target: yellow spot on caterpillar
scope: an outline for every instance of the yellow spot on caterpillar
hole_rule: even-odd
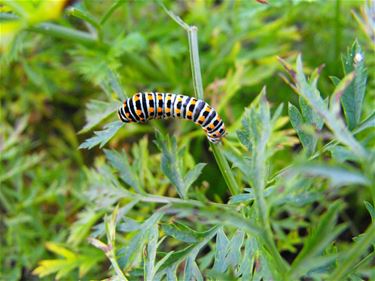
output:
[[[158,100],[162,100],[162,96],[160,95],[158,95]]]
[[[140,100],[140,99],[139,95],[135,95],[137,96],[134,96],[134,100],[135,102],[139,100]]]
[[[158,113],[161,113],[162,112],[162,108],[158,108]]]
[[[170,108],[166,108],[165,112],[166,110],[166,113],[170,113],[171,109]]]
[[[199,119],[199,121],[203,122],[205,119],[204,115],[203,117],[202,115]]]
[[[184,100],[180,97],[176,100],[180,101]]]
[[[209,127],[211,129],[213,129],[215,126],[212,124],[210,124]]]
[[[149,110],[150,113],[153,113],[154,112],[154,108],[152,107],[150,107]]]
[[[176,109],[175,111],[178,115],[181,111],[180,109]]]
[[[196,104],[196,100],[194,99],[192,99],[191,104],[191,105],[195,105]]]
[[[193,113],[192,111],[188,111],[187,114],[188,117],[191,117]]]
[[[138,115],[142,114],[142,111],[140,110],[136,110],[136,114]]]

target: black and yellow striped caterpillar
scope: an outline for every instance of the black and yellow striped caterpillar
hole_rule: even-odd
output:
[[[118,115],[121,120],[126,123],[132,122],[143,123],[151,119],[155,119],[178,118],[191,120],[195,123],[201,126],[206,133],[208,140],[213,143],[218,143],[225,134],[225,127],[221,118],[215,110],[208,104],[202,100],[183,95],[153,92],[136,93],[134,96],[125,100],[123,104],[118,110]]]

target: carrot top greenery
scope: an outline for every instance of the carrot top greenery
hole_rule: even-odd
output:
[[[370,1],[187,1],[49,1],[45,0],[29,1],[0,0],[1,98],[0,154],[1,280],[332,280],[374,280],[375,276],[375,106],[374,7]],[[210,104],[225,123],[226,137],[219,143],[209,143],[204,133],[191,122],[180,120],[156,120],[140,125],[118,121],[117,110],[134,93],[146,91],[182,94],[183,100],[200,100],[193,108],[168,102],[167,98],[178,99],[178,95],[159,95],[165,102],[161,114],[167,109],[191,110],[191,118],[196,122]],[[140,110],[140,114],[150,114],[150,105],[140,100],[131,110]],[[221,118],[215,126],[213,118],[207,123],[221,130]]]

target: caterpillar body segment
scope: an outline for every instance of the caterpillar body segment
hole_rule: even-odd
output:
[[[192,97],[178,94],[151,92],[145,92],[141,93],[138,93],[131,97],[126,99],[123,104],[118,110],[118,115],[121,120],[126,123],[136,122],[139,123],[144,123],[152,119],[166,119],[170,118],[187,119],[201,126],[206,133],[208,140],[213,143],[218,143],[226,133],[224,124],[221,118],[215,110],[208,104],[202,100]]]

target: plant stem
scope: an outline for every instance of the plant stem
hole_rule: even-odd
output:
[[[216,161],[222,174],[231,194],[233,195],[238,194],[240,193],[240,189],[234,177],[229,165],[219,147],[219,145],[216,145],[210,142],[210,146],[213,152]]]
[[[355,245],[349,249],[342,262],[337,266],[335,271],[333,271],[331,275],[327,280],[345,280],[347,275],[352,271],[355,264],[360,257],[375,240],[375,223],[373,222],[366,231],[355,243]]]
[[[98,44],[97,38],[91,35],[90,33],[84,32],[52,23],[43,23],[29,28],[30,31],[32,31],[44,34],[51,36],[65,39],[79,43],[89,45]]]
[[[118,215],[118,211],[119,205],[117,205],[114,210],[111,217],[110,218],[106,217],[105,218],[105,225],[109,251],[106,252],[107,257],[109,258],[112,265],[115,271],[117,276],[123,281],[127,281],[127,279],[124,274],[119,265],[116,256],[116,238],[115,240],[116,232],[116,223]]]
[[[123,281],[127,281],[127,279],[121,269],[116,259],[114,254],[114,250],[112,249],[110,253],[107,254],[108,259],[109,258],[112,265],[118,277]]]
[[[190,58],[192,71],[194,91],[196,97],[200,99],[204,99],[204,95],[200,65],[199,57],[198,38],[197,33],[198,29],[194,26],[189,26],[188,28],[184,27],[187,31],[188,35],[189,45]],[[240,188],[237,183],[235,179],[228,163],[220,148],[220,146],[212,143],[209,144],[211,148],[222,175],[226,183],[231,194],[234,195],[240,193]]]
[[[191,66],[193,81],[195,96],[199,99],[204,99],[204,94],[202,80],[200,65],[199,54],[198,42],[198,38],[197,34],[198,30],[196,26],[189,26],[189,27],[188,31],[187,29],[189,46],[190,58]]]
[[[289,271],[290,267],[289,266],[284,260],[280,254],[278,250],[272,237],[273,237],[271,230],[272,229],[266,229],[264,232],[264,236],[260,238],[264,241],[265,247],[269,252],[275,262],[278,269],[278,274],[284,278],[286,272]]]
[[[334,31],[335,33],[334,50],[335,51],[334,56],[332,59],[335,61],[340,61],[340,51],[342,34],[341,19],[341,0],[336,0],[335,7],[335,24]]]
[[[101,25],[103,25],[115,11],[118,8],[123,4],[125,3],[125,0],[119,0],[113,4],[112,5],[110,8],[104,15],[101,19],[100,22]]]
[[[194,91],[197,98],[204,99],[204,93],[202,84],[201,71],[200,69],[197,27],[188,25],[179,18],[169,11],[162,4],[162,6],[169,16],[187,31],[188,35],[190,56],[192,71]],[[264,197],[260,195],[260,200],[258,201],[259,207],[259,211],[262,212],[261,219],[262,223],[266,228],[262,239],[269,252],[274,258],[276,263],[277,263],[280,274],[281,275],[288,270],[274,243],[268,219],[266,213],[267,210]],[[210,142],[210,145],[217,163],[231,194],[234,195],[240,193],[240,189],[234,177],[229,165],[220,148],[221,147]]]
[[[204,94],[202,82],[202,77],[201,73],[199,56],[198,37],[198,28],[195,26],[190,26],[187,24],[180,18],[167,9],[161,1],[159,4],[169,16],[187,32],[188,36],[190,58],[195,96],[199,99],[204,99]],[[210,143],[210,146],[213,152],[216,161],[227,185],[230,192],[233,195],[240,193],[240,188],[235,179],[228,163],[219,146],[214,144]]]
[[[275,280],[283,276],[288,269],[287,265],[281,256],[275,244],[269,217],[269,208],[265,199],[264,192],[266,187],[267,173],[267,147],[266,145],[270,138],[272,129],[270,123],[270,118],[269,107],[266,98],[265,87],[260,94],[259,107],[259,111],[269,117],[262,117],[265,118],[259,122],[263,122],[262,127],[262,131],[258,137],[259,139],[253,142],[254,149],[252,157],[252,169],[254,174],[253,179],[253,189],[255,197],[255,207],[257,208],[259,223],[263,230],[263,235],[258,237],[264,244],[265,247],[269,253],[270,258],[274,261],[277,268],[277,272],[278,276],[274,276]]]

